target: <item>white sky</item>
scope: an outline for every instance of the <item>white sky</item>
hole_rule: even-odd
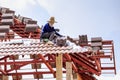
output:
[[[44,25],[49,18],[51,16],[55,16],[56,20],[59,23],[55,24],[55,27],[60,28],[60,33],[67,36],[76,37],[79,35],[87,34],[89,38],[93,37],[103,37],[103,39],[112,40],[114,40],[115,46],[116,63],[117,69],[117,76],[110,78],[112,77],[106,77],[101,76],[99,80],[119,80],[120,78],[119,69],[120,71],[120,63],[118,62],[120,57],[119,53],[120,51],[120,36],[119,38],[120,30],[120,0],[0,0],[0,6],[9,8],[16,11],[16,15],[20,14],[20,15],[32,18],[33,19],[37,20],[39,25]]]

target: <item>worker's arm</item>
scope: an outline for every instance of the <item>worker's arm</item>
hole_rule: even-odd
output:
[[[55,34],[58,36],[62,37],[62,35],[55,31]]]

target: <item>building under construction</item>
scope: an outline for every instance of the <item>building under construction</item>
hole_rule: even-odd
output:
[[[91,40],[88,40],[87,35],[79,35],[78,33],[78,38],[72,38],[68,36],[67,39],[63,39],[59,40],[56,44],[49,44],[44,42],[40,42],[40,37],[41,29],[37,23],[37,21],[30,18],[18,15],[19,16],[15,15],[15,11],[12,10],[8,8],[1,7],[0,10],[0,80],[42,80],[40,79],[47,80],[51,79],[62,80],[73,80],[98,80],[93,76],[95,75],[100,76],[98,75],[105,74],[116,74],[115,58],[114,53],[114,44],[112,40],[105,40],[101,38],[103,37],[92,37]],[[66,46],[62,45],[62,43],[68,41],[78,47],[80,48],[78,48],[68,45]],[[50,77],[47,76],[50,75]],[[33,77],[28,77],[31,76]]]

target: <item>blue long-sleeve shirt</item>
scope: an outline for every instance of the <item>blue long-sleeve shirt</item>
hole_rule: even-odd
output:
[[[59,37],[63,36],[56,32],[56,31],[53,26],[52,28],[49,24],[48,22],[47,25],[46,23],[42,30],[42,34],[49,32],[53,32],[54,31],[56,35],[61,36]]]

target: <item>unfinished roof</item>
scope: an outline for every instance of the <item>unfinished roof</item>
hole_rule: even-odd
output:
[[[7,69],[0,69],[0,75],[4,74],[5,75],[19,76],[28,74],[32,74],[36,75],[41,74],[55,74],[56,71],[53,68],[51,64],[53,63],[56,64],[55,59],[56,61],[56,56],[58,53],[63,54],[63,67],[64,69],[66,65],[65,64],[66,61],[70,61],[72,62],[73,70],[76,73],[82,74],[83,80],[95,80],[93,76],[93,74],[99,75],[103,72],[101,71],[109,71],[106,73],[116,73],[115,59],[114,52],[114,45],[112,40],[105,40],[100,37],[93,37],[89,42],[87,36],[88,35],[80,35],[78,36],[80,37],[76,38],[67,37],[67,39],[70,43],[74,43],[74,46],[69,45],[65,46],[59,46],[55,44],[41,43],[39,39],[40,37],[41,28],[38,26],[37,21],[30,18],[18,15],[18,16],[15,15],[15,11],[8,9],[10,8],[5,8],[1,7],[0,10],[0,41],[1,39],[0,46],[0,60],[1,60],[0,64],[3,66],[12,66],[10,69],[6,67],[5,68]],[[48,72],[42,71],[43,72],[37,71],[37,67],[35,68],[36,70],[35,72],[19,72],[20,68],[29,64],[33,65],[33,63],[38,64],[44,63],[48,68],[49,70]],[[20,58],[17,56],[21,56],[22,55],[32,55],[32,61],[31,59],[20,61],[16,61],[18,60],[15,60]],[[37,55],[37,59],[35,56],[33,55]],[[8,60],[12,58],[12,61]],[[108,64],[110,65],[105,65],[104,67],[104,64]],[[64,73],[67,71],[63,71]],[[107,58],[107,61],[103,61],[106,60]],[[87,78],[88,76],[89,78],[89,79]]]

